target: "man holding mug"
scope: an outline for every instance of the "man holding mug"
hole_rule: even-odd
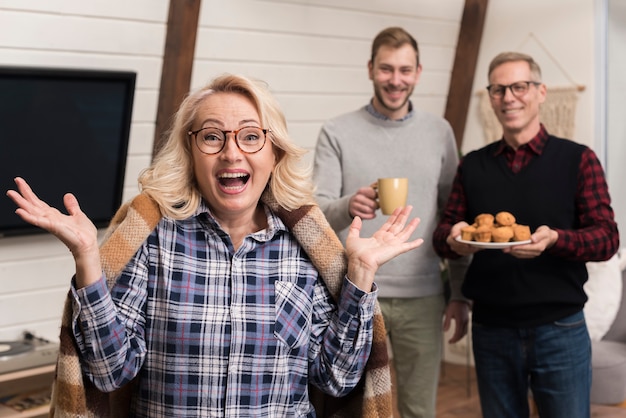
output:
[[[331,225],[344,242],[353,216],[359,216],[364,220],[363,231],[371,233],[381,226],[387,217],[380,212],[377,193],[374,187],[378,178],[408,177],[408,196],[406,204],[413,206],[421,221],[418,233],[422,236],[431,236],[448,195],[458,162],[458,153],[452,129],[443,118],[416,109],[409,99],[422,72],[417,41],[402,28],[392,27],[383,30],[374,38],[368,72],[374,88],[374,96],[368,104],[359,109],[326,121],[320,133],[315,154],[314,177],[317,187],[316,198]],[[468,318],[468,303],[459,293],[468,259],[459,259],[450,264],[451,299],[446,307],[439,258],[431,246],[424,245],[409,255],[399,256],[378,270],[379,299],[392,349],[397,381],[398,408],[403,418],[434,418],[442,347],[442,327],[448,329],[453,318],[456,328],[450,342],[456,342],[466,334]]]

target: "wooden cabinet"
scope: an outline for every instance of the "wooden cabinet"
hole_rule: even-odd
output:
[[[8,396],[32,393],[42,390],[50,389],[52,384],[55,368],[55,364],[52,364],[44,366],[12,372],[0,374],[0,399],[4,398]],[[20,412],[3,404],[0,404],[0,418],[21,418],[32,417],[39,418],[48,417],[49,405],[44,405]]]

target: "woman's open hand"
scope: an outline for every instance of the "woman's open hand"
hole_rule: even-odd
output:
[[[396,256],[419,247],[424,241],[420,238],[410,241],[408,240],[419,224],[419,218],[414,218],[407,224],[408,218],[412,210],[412,205],[402,208],[397,208],[377,232],[368,238],[361,238],[360,233],[362,225],[362,221],[359,217],[355,217],[350,227],[346,242],[346,247],[348,259],[348,277],[358,288],[370,292],[375,274],[379,267]]]
[[[55,236],[67,246],[74,256],[77,266],[77,282],[86,275],[92,280],[100,277],[99,249],[97,239],[97,228],[81,210],[77,200],[74,195],[68,193],[64,197],[64,204],[68,214],[67,216],[38,198],[24,179],[17,177],[15,181],[18,190],[7,190],[7,196],[13,200],[18,207],[16,214],[25,221],[49,232]]]

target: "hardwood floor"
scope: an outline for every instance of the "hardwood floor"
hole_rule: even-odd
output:
[[[473,367],[468,367],[464,365],[457,365],[443,362],[441,368],[441,372],[437,400],[437,418],[453,418],[462,417],[467,418],[482,417],[481,412]]]
[[[464,365],[458,365],[444,362],[442,363],[437,402],[437,418],[482,418],[473,367],[468,367]],[[591,418],[626,418],[626,406],[622,407],[612,407],[597,405],[592,405],[591,412]],[[396,410],[394,417],[400,417]],[[538,415],[533,414],[530,418],[538,417]]]

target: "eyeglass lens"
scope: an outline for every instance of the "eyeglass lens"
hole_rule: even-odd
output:
[[[196,139],[196,143],[201,152],[208,154],[215,154],[220,152],[224,147],[227,140],[227,134],[231,132],[235,134],[235,141],[240,150],[246,153],[254,153],[260,151],[264,146],[266,137],[265,136],[266,130],[255,127],[244,127],[238,130],[232,131],[223,131],[217,128],[207,127],[194,132]]]
[[[492,98],[501,98],[506,94],[506,90],[510,89],[513,95],[517,97],[523,96],[528,90],[530,85],[536,83],[529,81],[521,81],[523,82],[518,82],[508,85],[504,85],[496,84],[488,86],[488,90],[489,94]]]

